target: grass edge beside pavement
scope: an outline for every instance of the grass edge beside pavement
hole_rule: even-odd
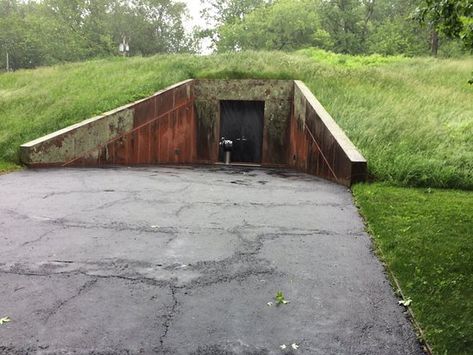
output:
[[[352,186],[355,204],[364,220],[366,230],[372,240],[373,251],[383,264],[394,291],[404,300],[412,299],[412,304],[408,307],[419,338],[428,352],[435,354],[469,354],[473,340],[473,325],[470,320],[473,308],[473,302],[470,296],[473,289],[473,266],[471,262],[473,245],[471,239],[473,230],[473,191],[397,187],[384,183],[365,183]]]
[[[356,208],[363,221],[365,230],[371,241],[372,250],[376,257],[382,265],[391,287],[397,299],[400,301],[409,299],[404,293],[398,279],[395,274],[391,269],[386,261],[386,258],[381,248],[376,241],[373,230],[370,225],[368,218],[363,212],[361,204],[352,186],[351,191]],[[418,322],[415,314],[411,307],[404,307],[407,313],[406,315],[413,327],[420,345],[426,354],[431,355],[433,354],[432,348],[429,343],[427,338],[421,326]]]
[[[13,163],[4,161],[0,161],[0,175],[8,174],[9,173],[23,169],[24,168],[20,165]]]

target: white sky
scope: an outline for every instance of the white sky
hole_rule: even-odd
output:
[[[186,30],[190,31],[192,30],[194,26],[199,25],[203,27],[205,26],[205,21],[202,20],[200,16],[200,11],[202,8],[201,1],[199,0],[178,0],[176,1],[182,2],[186,4],[188,8],[190,19],[189,23],[185,23],[186,29]]]
[[[184,23],[184,28],[185,26],[186,31],[191,32],[195,26],[200,26],[204,28],[206,27],[206,22],[201,18],[200,13],[202,6],[200,0],[174,0],[179,1],[184,3],[187,5],[188,9],[189,20]],[[212,53],[211,43],[211,39],[205,39],[201,42],[200,53],[203,54],[208,54]]]

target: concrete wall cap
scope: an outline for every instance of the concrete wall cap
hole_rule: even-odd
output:
[[[344,132],[323,106],[316,98],[309,88],[306,86],[304,82],[295,79],[295,86],[299,89],[316,112],[324,124],[328,128],[339,145],[347,155],[348,158],[353,162],[359,162],[366,163],[366,160],[353,143],[347,136]]]

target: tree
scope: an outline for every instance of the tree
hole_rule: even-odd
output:
[[[418,22],[412,21],[411,15],[418,5],[418,0],[376,0],[368,25],[369,31],[367,35],[365,53],[376,53],[384,55],[395,55],[402,54],[410,56],[421,55],[425,55],[428,53],[430,32],[426,29],[421,27]]]
[[[470,0],[423,0],[422,5],[416,9],[415,17],[422,23],[431,26],[434,31],[442,33],[451,38],[460,38],[469,50],[473,50],[473,2]]]
[[[5,67],[5,59],[7,51],[14,69],[34,67],[40,65],[50,65],[58,62],[75,61],[118,54],[118,44],[125,35],[130,42],[131,54],[151,55],[151,54],[189,51],[193,51],[193,40],[184,30],[183,17],[187,9],[183,3],[171,0],[0,0],[0,69]]]
[[[220,28],[225,25],[230,25],[242,20],[248,14],[260,7],[272,1],[273,0],[200,0],[203,7],[201,11],[201,16],[207,21],[207,28],[197,28],[195,32],[197,37],[201,40],[208,38],[211,40],[213,46],[215,47],[220,37]]]
[[[209,24],[218,26],[224,24],[229,24],[238,20],[242,20],[245,15],[266,4],[271,2],[271,0],[200,0],[203,6],[202,15],[209,23]]]
[[[450,38],[457,38],[461,39],[464,45],[468,50],[473,51],[473,2],[470,0],[423,0],[422,6],[417,9],[415,16],[420,22],[432,26],[435,31],[438,31]],[[473,84],[473,77],[468,83]]]
[[[333,50],[337,52],[352,54],[359,54],[365,51],[364,45],[367,33],[365,19],[364,2],[356,0],[328,0],[322,2],[321,11],[322,24],[324,29],[329,33],[333,43]]]
[[[230,22],[219,28],[219,38],[217,45],[219,51],[246,49],[291,50],[311,46],[327,47],[330,40],[328,34],[321,29],[318,13],[319,0],[279,0],[273,3],[263,6],[256,9],[242,18]]]
[[[306,46],[314,46],[336,52],[352,54],[366,54],[377,53],[385,55],[405,54],[410,55],[423,55],[428,53],[429,31],[422,29],[419,23],[412,21],[411,15],[420,0],[323,0],[301,1],[274,0],[270,1],[246,0],[251,3],[247,8],[241,7],[246,1],[228,0],[213,0],[207,6],[204,12],[209,23],[217,24],[214,28],[199,32],[204,37],[211,35],[219,51],[245,49],[278,49],[289,50]]]

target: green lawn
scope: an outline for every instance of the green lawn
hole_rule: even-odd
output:
[[[432,189],[410,189],[387,186],[380,184],[358,184],[353,190],[362,214],[366,217],[369,230],[373,236],[381,257],[398,280],[405,296],[412,299],[411,307],[429,342],[436,354],[472,354],[473,344],[473,192]]]
[[[146,58],[117,58],[0,74],[0,172],[17,168],[18,146],[22,143],[145,96],[176,82],[189,78],[264,78],[297,79],[304,80],[368,160],[370,176],[380,183],[354,186],[354,194],[372,233],[380,253],[399,282],[405,294],[413,300],[412,308],[436,354],[468,354],[473,347],[473,219],[472,191],[442,190],[435,188],[473,190],[473,85],[466,84],[473,70],[473,58],[443,60],[427,58],[379,57],[355,57],[308,49],[296,53],[270,52],[246,52],[202,57],[187,55],[171,55]]]

